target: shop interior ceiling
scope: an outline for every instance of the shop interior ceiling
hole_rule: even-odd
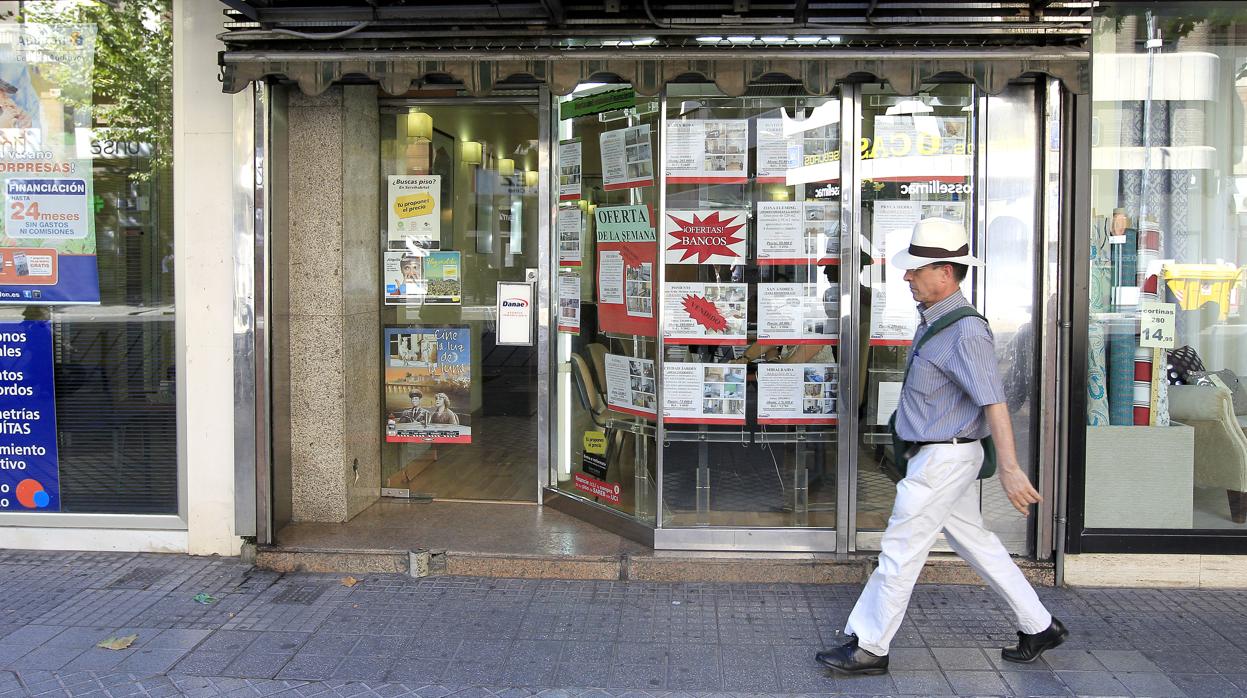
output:
[[[380,82],[387,92],[399,95],[439,74],[466,85],[471,93],[483,93],[518,76],[548,83],[559,94],[594,74],[611,73],[636,84],[642,93],[689,72],[714,81],[730,94],[744,89],[732,75],[744,74],[745,83],[773,72],[799,79],[814,93],[825,93],[836,80],[860,71],[890,80],[902,92],[942,70],[966,74],[992,92],[1010,78],[1029,72],[1055,74],[1079,91],[1086,67],[1054,65],[1085,58],[1096,3],[1047,0],[980,2],[892,0],[828,1],[804,0],[460,0],[221,0],[224,12],[222,78],[226,91],[240,91],[251,81],[276,75],[297,82],[305,92],[316,93],[352,75]],[[910,61],[910,79],[875,66],[888,61]],[[1016,63],[982,69],[970,64],[993,54]],[[807,64],[838,61],[838,66],[823,76]]]

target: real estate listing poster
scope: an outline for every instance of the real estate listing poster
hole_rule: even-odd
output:
[[[839,220],[839,203],[814,200],[803,202],[758,202],[757,207],[756,259],[759,265],[838,264],[840,251]]]
[[[600,136],[601,160],[603,172],[603,188],[609,191],[653,185],[654,180],[650,130],[648,123],[638,126],[617,130],[603,132]]]
[[[597,256],[597,313],[600,330],[606,332],[654,337],[657,329],[653,309],[653,274],[657,250],[656,236],[648,205],[599,207],[594,210]]]
[[[757,183],[787,183],[787,172],[791,165],[800,163],[802,152],[802,142],[800,137],[784,136],[784,118],[760,118],[756,120],[757,138],[756,156],[757,160],[756,179]]]
[[[871,280],[871,326],[870,343],[874,345],[907,345],[911,343],[919,321],[913,298],[902,271],[886,265],[875,265],[870,268]],[[875,202],[872,226],[873,245],[881,247],[885,258],[898,250],[908,248],[914,225],[921,219],[939,217],[965,223],[965,203],[958,201],[881,200]]]
[[[757,338],[758,344],[769,345],[819,344],[832,345],[837,343],[840,319],[839,314],[840,291],[838,283],[809,284],[795,283],[758,283],[757,288],[757,307],[758,317]]]
[[[663,313],[663,338],[668,343],[719,345],[739,345],[747,343],[748,285],[732,283],[722,284],[694,282],[669,282],[665,285],[667,301]]]
[[[557,324],[558,331],[576,335],[580,335],[581,315],[581,277],[577,274],[559,274],[558,296],[559,304]]]
[[[557,228],[559,239],[559,247],[558,252],[559,266],[568,267],[577,267],[582,265],[582,242],[583,238],[582,213],[578,206],[559,208],[557,216]]]
[[[746,380],[746,369],[745,365],[701,363],[680,363],[670,362],[664,364],[664,383],[663,416],[666,423],[685,424],[720,424],[745,425]]]
[[[786,113],[782,114],[784,138],[797,140],[800,146],[793,149],[786,175],[785,183],[789,186],[810,183],[839,181],[841,152],[839,123],[840,119],[840,100],[829,100],[816,107],[801,119],[789,118]]]
[[[741,210],[687,210],[668,213],[664,224],[664,258],[667,264],[743,264],[747,253],[747,234],[748,212]]]
[[[667,122],[667,135],[666,174],[668,183],[742,183],[747,181],[748,143],[748,120],[688,120]]]
[[[470,443],[472,438],[471,419],[471,328],[464,326],[385,327],[385,408],[386,416],[385,437],[387,442]]]
[[[427,281],[424,277],[424,256],[408,251],[386,251],[384,255],[383,284],[383,296],[385,305],[417,306],[422,305],[427,295],[428,289]]]
[[[435,250],[440,248],[441,228],[441,175],[389,175],[388,180],[388,241],[409,250],[420,249]]]
[[[636,358],[619,355],[607,354],[605,358],[605,367],[607,387],[607,402],[609,407],[618,411],[651,419],[657,416],[655,365],[653,360]]]
[[[766,363],[758,365],[757,383],[758,397],[757,407],[759,424],[835,424],[837,420],[838,371],[835,364],[799,364]]]
[[[582,144],[579,138],[560,142],[558,148],[559,176],[559,201],[573,201],[582,198]]]

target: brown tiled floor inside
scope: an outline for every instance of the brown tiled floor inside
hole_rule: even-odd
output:
[[[429,502],[383,499],[346,524],[295,523],[287,526],[277,533],[277,543],[282,546],[348,549],[406,550],[418,548],[456,552],[538,555],[611,555],[647,551],[646,547],[551,508],[528,504],[503,504],[480,502]]]

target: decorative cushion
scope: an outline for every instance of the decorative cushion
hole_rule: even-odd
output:
[[[1168,363],[1166,369],[1167,381],[1172,385],[1191,384],[1195,381],[1189,380],[1189,374],[1194,371],[1206,371],[1204,365],[1197,353],[1191,346],[1187,345],[1175,350],[1168,352]]]
[[[1236,374],[1231,369],[1223,369],[1215,372],[1203,371],[1193,371],[1188,374],[1191,384],[1197,385],[1225,387],[1230,391],[1234,413],[1238,415],[1247,415],[1247,387],[1243,386]]]

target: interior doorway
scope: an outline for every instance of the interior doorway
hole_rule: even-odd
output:
[[[536,331],[529,346],[499,344],[497,316],[499,282],[541,282],[538,179],[540,115],[536,99],[451,100],[383,102],[381,120],[382,251],[384,304],[381,308],[385,382],[381,396],[387,426],[381,473],[383,491],[421,498],[508,501],[537,501],[538,408],[540,371]]]

